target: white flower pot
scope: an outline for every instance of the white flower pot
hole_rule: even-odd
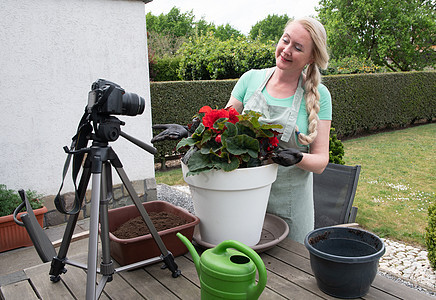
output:
[[[200,219],[199,229],[202,241],[215,245],[217,245],[225,240],[236,240],[243,243],[248,246],[254,246],[260,241],[263,224],[272,183],[276,180],[278,165],[272,164],[251,168],[238,169],[230,172],[225,172],[221,170],[215,170],[198,174],[193,176],[186,176],[188,171],[188,167],[182,163],[182,168],[184,180],[189,184],[193,201],[196,216]]]

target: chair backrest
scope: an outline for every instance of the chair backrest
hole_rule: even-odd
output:
[[[323,173],[313,175],[313,192],[315,212],[315,228],[330,226],[354,222],[357,212],[357,208],[353,207],[354,198],[357,187],[361,166],[359,165],[353,166],[349,166],[329,163]]]

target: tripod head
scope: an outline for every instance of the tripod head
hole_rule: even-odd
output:
[[[128,93],[118,85],[107,80],[99,79],[92,84],[91,89],[88,95],[88,103],[78,127],[77,133],[73,138],[73,143],[70,152],[74,153],[87,147],[88,140],[92,140],[101,145],[106,145],[110,142],[116,141],[120,135],[150,153],[155,154],[157,150],[153,147],[121,131],[121,126],[126,124],[113,115],[124,115],[135,116],[143,113],[145,106],[145,100],[136,94],[132,93]]]

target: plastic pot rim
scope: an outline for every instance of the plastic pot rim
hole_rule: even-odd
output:
[[[384,255],[385,251],[385,246],[383,242],[379,237],[372,233],[364,230],[355,228],[347,227],[336,227],[333,226],[329,227],[325,227],[316,229],[308,233],[305,238],[304,243],[307,249],[311,254],[323,259],[334,262],[339,263],[353,264],[360,263],[366,263],[373,262],[377,260]],[[334,255],[327,253],[321,251],[317,249],[309,243],[309,239],[315,235],[320,232],[329,231],[327,230],[346,231],[351,230],[358,231],[363,233],[368,234],[375,238],[379,240],[381,245],[381,249],[374,253],[370,255],[364,256],[342,256]]]

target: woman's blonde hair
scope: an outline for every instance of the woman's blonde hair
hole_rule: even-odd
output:
[[[297,22],[303,26],[310,34],[313,42],[313,62],[307,66],[305,73],[306,77],[304,88],[305,90],[306,110],[309,116],[308,119],[309,124],[308,127],[308,135],[301,133],[298,134],[298,140],[300,144],[307,145],[313,142],[317,135],[318,115],[320,108],[319,101],[320,103],[320,95],[317,88],[321,81],[321,75],[319,69],[326,69],[328,65],[329,55],[327,49],[327,36],[323,25],[318,21],[309,17],[305,17],[295,20],[290,20],[286,26],[293,22]],[[296,131],[298,132],[298,127],[296,127]]]

